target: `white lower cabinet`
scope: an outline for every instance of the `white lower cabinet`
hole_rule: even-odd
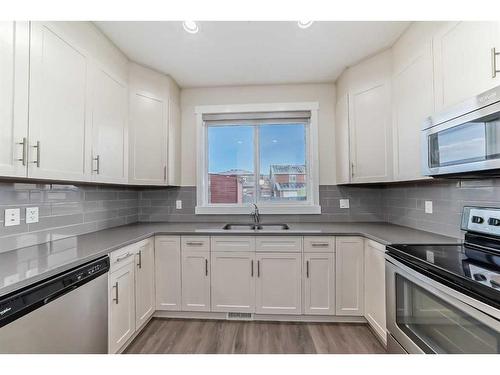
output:
[[[335,315],[335,262],[334,253],[323,252],[321,253],[304,253],[303,275],[304,281],[304,314],[317,315]]]
[[[154,264],[154,249],[152,240],[148,239],[138,247],[135,254],[136,266],[135,278],[136,298],[136,327],[139,328],[146,323],[155,311],[155,278],[154,273],[155,269]]]
[[[385,275],[385,246],[370,240],[365,240],[365,251],[364,255],[365,271],[365,317],[374,330],[385,343],[386,341],[386,312]]]
[[[257,253],[256,257],[257,265],[256,296],[256,313],[263,314],[302,314],[301,293],[302,265],[302,253],[268,252],[270,253]]]
[[[336,315],[351,316],[364,316],[364,242],[363,238],[357,237],[337,237],[336,242],[336,260],[335,264],[336,270],[335,274],[336,276]]]
[[[112,269],[109,278],[109,313],[108,343],[109,353],[116,353],[131,338],[134,333],[136,328],[135,309],[135,265],[132,257],[130,255],[127,260],[122,263],[118,269]]]
[[[160,310],[181,311],[181,249],[179,236],[157,236],[155,239],[155,270],[156,302],[156,309]]]
[[[182,276],[182,310],[187,311],[210,311],[210,250],[198,250],[183,246],[182,249],[182,268],[181,272]],[[192,246],[198,246],[196,241],[191,241]]]
[[[219,312],[249,312],[251,313],[255,311],[255,252],[226,251],[228,252],[212,252],[211,257],[211,303],[212,311]]]

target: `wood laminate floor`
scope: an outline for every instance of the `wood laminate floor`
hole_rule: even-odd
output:
[[[342,354],[355,353],[359,354],[380,353],[386,352],[382,346],[366,324],[340,323],[307,323],[236,321],[179,319],[167,319],[153,318],[127,349],[124,353],[179,354],[188,354],[192,353],[203,354],[308,354],[321,353]]]

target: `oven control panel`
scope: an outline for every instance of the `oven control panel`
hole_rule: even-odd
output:
[[[465,207],[464,208],[462,219],[462,230],[477,232],[493,235],[500,236],[500,208]]]

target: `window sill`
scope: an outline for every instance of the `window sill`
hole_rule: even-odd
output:
[[[321,214],[321,206],[317,205],[288,205],[284,206],[274,205],[270,206],[260,205],[258,206],[260,214],[276,214],[280,215],[285,214]],[[253,212],[253,206],[196,206],[195,211],[195,215],[235,215],[242,214],[247,215]]]

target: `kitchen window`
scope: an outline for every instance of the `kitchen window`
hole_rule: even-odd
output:
[[[237,106],[204,106],[196,108],[198,128],[197,203],[196,214],[249,214],[253,203],[258,205],[262,213],[279,214],[319,214],[318,192],[317,103],[290,103],[286,104],[241,105]]]

